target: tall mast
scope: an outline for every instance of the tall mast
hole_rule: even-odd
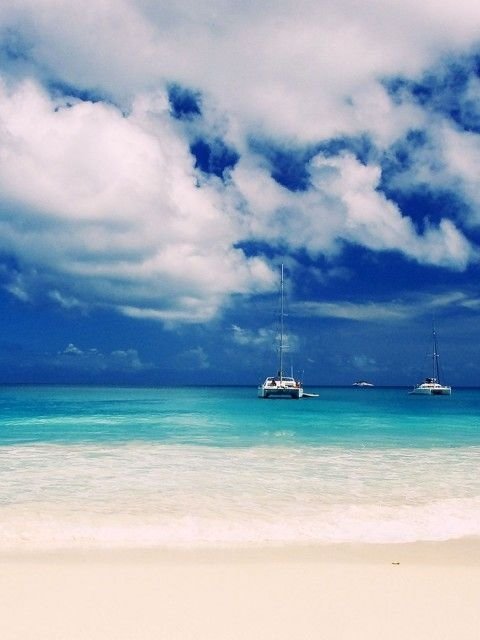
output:
[[[435,326],[433,326],[433,378],[438,382],[440,382],[439,377],[439,373],[438,358],[439,356],[437,350],[437,342],[436,335]]]
[[[282,263],[281,268],[281,300],[280,323],[280,339],[279,352],[280,378],[282,381],[283,375],[283,351],[284,329],[284,266]]]

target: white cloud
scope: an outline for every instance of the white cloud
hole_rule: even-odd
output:
[[[65,349],[61,353],[65,355],[79,356],[83,355],[83,351],[81,350],[72,343],[69,343]]]
[[[378,365],[375,359],[363,354],[352,355],[352,366],[362,371],[370,371],[370,372],[378,370]]]
[[[454,124],[439,115],[432,116],[426,139],[420,144],[413,144],[408,148],[409,158],[409,166],[395,174],[391,181],[391,185],[406,192],[421,188],[434,192],[444,190],[448,190],[464,199],[466,206],[459,216],[466,226],[478,226],[480,222],[480,187],[476,168],[480,162],[480,135],[474,132],[461,130]],[[477,98],[480,99],[480,90]]]
[[[233,246],[239,237],[238,221],[224,206],[221,191],[205,183],[199,186],[187,145],[177,133],[168,115],[164,96],[138,99],[130,116],[124,118],[115,108],[99,103],[78,103],[69,108],[56,105],[31,81],[12,89],[0,86],[0,185],[3,197],[3,214],[0,219],[1,248],[16,255],[25,267],[39,266],[42,272],[31,269],[30,280],[56,283],[49,295],[53,298],[106,305],[131,314],[195,321],[207,319],[217,313],[229,294],[261,290],[271,286],[273,275],[259,259],[249,260]],[[63,291],[59,291],[58,280],[63,280]]]
[[[253,330],[236,325],[232,325],[233,335],[233,342],[242,347],[252,349],[258,354],[259,350],[272,351],[278,351],[280,340],[280,334],[279,329],[265,328],[261,328],[257,330]],[[298,335],[284,327],[283,340],[283,349],[285,353],[293,353],[299,351],[300,340]]]
[[[368,135],[381,152],[412,127],[432,127],[425,109],[411,104],[394,104],[379,81],[391,74],[419,74],[449,50],[467,50],[476,42],[480,7],[474,0],[431,0],[421,3],[410,0],[371,0],[361,5],[351,0],[292,0],[235,2],[228,0],[157,2],[150,0],[105,0],[87,5],[60,0],[18,0],[0,5],[0,30],[16,37],[22,65],[6,66],[0,92],[0,251],[16,256],[22,273],[12,273],[5,286],[20,299],[33,300],[40,292],[67,308],[103,305],[130,316],[157,319],[168,323],[205,321],[217,315],[233,294],[262,292],[272,288],[276,277],[261,258],[248,259],[237,245],[246,240],[270,242],[280,249],[305,250],[312,256],[338,254],[344,242],[356,243],[376,251],[396,250],[421,263],[461,269],[477,256],[452,219],[426,225],[424,234],[379,190],[381,171],[373,159],[366,165],[347,154],[328,159],[318,154],[309,165],[311,184],[306,191],[290,192],[272,179],[268,167],[249,149],[249,140],[257,135],[283,142],[314,143],[333,136]],[[433,123],[431,145],[418,156],[416,182],[457,185],[473,204],[480,200],[474,169],[480,157],[478,136]],[[228,184],[201,176],[189,151],[189,139],[195,128],[212,137],[220,133],[242,154]],[[184,126],[169,116],[165,88],[170,81],[182,83],[201,92],[204,117],[201,123]],[[53,100],[43,88],[51,79],[110,97],[115,104]],[[442,171],[435,173],[432,160],[440,149]],[[468,99],[476,97],[479,88],[472,83]]]
[[[72,343],[69,343],[66,348],[55,356],[48,358],[48,362],[53,366],[61,369],[65,368],[71,371],[95,373],[102,372],[137,372],[154,369],[156,367],[151,363],[146,363],[141,360],[136,349],[116,350],[109,353],[103,353],[96,348],[91,348],[82,350]]]
[[[442,309],[463,307],[470,309],[477,309],[480,305],[478,297],[462,291],[451,291],[444,293],[422,293],[422,295],[405,296],[403,300],[355,303],[347,301],[328,302],[310,301],[301,302],[293,304],[292,308],[297,316],[312,317],[329,317],[356,321],[381,322],[400,322],[404,323],[409,319],[431,314]]]
[[[470,214],[466,219],[467,223],[474,225],[480,225],[480,188],[477,168],[480,162],[480,135],[469,132],[460,132],[450,127],[444,127],[442,144],[446,167],[446,174],[445,178],[449,179],[453,189],[460,189],[467,202],[472,206]]]
[[[405,320],[409,315],[411,309],[401,304],[395,303],[370,303],[332,302],[320,302],[313,301],[294,304],[295,314],[311,317],[328,317],[345,319],[359,321],[370,321],[377,322]]]
[[[185,370],[191,370],[191,371],[208,369],[210,366],[208,355],[204,351],[203,347],[199,346],[198,347],[184,351],[177,356],[176,361],[178,368]]]
[[[297,249],[305,248],[314,256],[321,254],[333,254],[339,250],[342,241],[358,244],[377,251],[396,250],[421,263],[446,266],[458,269],[464,268],[475,255],[468,241],[449,219],[442,220],[437,227],[429,226],[423,235],[417,232],[410,218],[403,216],[396,204],[386,198],[378,188],[381,174],[380,167],[373,165],[364,165],[348,153],[328,159],[318,154],[311,162],[310,169],[312,186],[304,192],[292,192],[275,182],[260,164],[240,162],[232,173],[232,179],[245,200],[251,213],[249,221],[251,237]]]
[[[60,306],[65,309],[70,309],[77,308],[84,309],[85,305],[79,302],[80,301],[73,297],[69,297],[65,296],[60,292],[56,290],[50,290],[49,293],[49,298],[55,302]]]
[[[232,325],[233,337],[233,341],[240,346],[268,348],[272,348],[277,338],[276,333],[273,329],[261,328],[256,331],[241,327],[237,325]]]
[[[172,79],[203,90],[207,101],[228,115],[233,136],[257,129],[272,135],[304,140],[312,140],[366,128],[384,135],[389,124],[396,130],[399,123],[392,112],[377,84],[378,79],[390,74],[415,74],[426,68],[439,55],[455,47],[469,47],[477,37],[480,8],[475,0],[431,0],[421,3],[410,0],[370,0],[362,6],[352,0],[281,0],[273,4],[268,0],[238,3],[233,0],[184,1],[172,3],[143,0],[103,0],[87,7],[64,0],[20,0],[4,3],[0,12],[0,24],[21,31],[38,68],[76,86],[102,89],[125,103],[140,91]]]

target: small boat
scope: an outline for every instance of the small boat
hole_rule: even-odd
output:
[[[289,398],[298,399],[304,397],[303,387],[301,386],[301,382],[290,376],[283,376],[280,369],[277,376],[267,377],[263,384],[258,387],[258,396],[261,398]]]
[[[281,268],[280,321],[279,344],[278,352],[279,354],[279,361],[277,374],[273,376],[268,376],[262,384],[258,386],[258,397],[266,399],[269,398],[286,398],[299,399],[305,396],[301,382],[292,375],[288,376],[284,375],[283,368],[284,352],[286,348],[285,342],[284,325],[284,267],[282,263]],[[304,397],[314,397],[314,394],[309,394]]]
[[[424,382],[417,385],[408,393],[415,395],[451,395],[451,387],[439,383],[437,378],[431,378],[427,377]]]
[[[440,383],[439,357],[437,345],[437,341],[435,327],[433,327],[433,342],[432,365],[432,376],[426,377],[424,381],[413,388],[409,393],[413,395],[432,395],[436,396],[441,395],[451,395],[451,386],[444,385]]]
[[[355,381],[352,386],[357,387],[366,388],[373,387],[375,386],[371,383],[364,381]]]

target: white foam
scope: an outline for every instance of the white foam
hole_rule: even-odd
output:
[[[363,449],[262,447],[238,449],[132,443],[120,446],[52,445],[4,447],[0,450],[0,548],[200,545],[361,541],[370,542],[402,542],[420,540],[440,540],[480,535],[480,480],[477,473],[479,448],[420,450],[373,450]]]

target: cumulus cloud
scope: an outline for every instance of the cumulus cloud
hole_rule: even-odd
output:
[[[378,370],[378,365],[375,359],[371,357],[364,354],[358,354],[352,356],[352,366],[362,371],[370,371],[370,372]]]
[[[90,348],[85,350],[81,349],[71,342],[60,352],[52,357],[48,357],[49,365],[61,369],[65,368],[72,372],[86,372],[90,373],[115,372],[133,373],[150,370],[155,368],[154,364],[143,362],[140,358],[136,349],[116,350],[109,353],[103,353],[96,348]]]
[[[138,99],[130,116],[125,117],[113,107],[100,103],[55,104],[34,82],[25,82],[14,88],[0,87],[0,141],[2,145],[0,160],[0,184],[3,196],[0,222],[1,246],[4,252],[15,255],[24,266],[24,282],[16,281],[18,296],[27,296],[29,290],[42,286],[59,299],[111,306],[132,315],[195,321],[212,318],[229,294],[254,291],[271,286],[272,274],[259,259],[247,259],[234,245],[238,238],[238,224],[222,205],[221,193],[207,184],[199,185],[188,146],[175,132],[163,95]],[[58,291],[58,281],[62,281],[63,291]]]
[[[83,355],[83,351],[81,350],[72,343],[69,343],[65,349],[60,353],[64,355],[81,356]]]
[[[279,245],[289,246],[294,249],[305,248],[314,257],[320,254],[334,254],[340,250],[342,241],[361,245],[377,251],[396,250],[421,263],[440,265],[460,269],[464,268],[472,258],[474,252],[469,242],[459,229],[448,219],[442,220],[438,226],[429,226],[423,234],[418,233],[410,218],[403,215],[396,204],[388,199],[379,189],[381,171],[378,165],[365,165],[349,153],[330,158],[318,154],[310,163],[311,187],[305,191],[293,193],[273,180],[269,172],[259,164],[240,162],[232,173],[234,182],[244,198],[251,213],[250,230],[251,237]]]
[[[232,325],[233,341],[240,346],[257,347],[263,348],[267,347],[271,348],[276,339],[276,332],[267,328],[261,328],[257,331],[253,331],[247,328],[243,328],[237,325]]]
[[[413,74],[431,64],[439,53],[454,47],[468,46],[476,36],[480,10],[475,0],[418,2],[394,0],[371,0],[365,8],[350,0],[300,0],[294,3],[289,0],[236,3],[232,0],[157,2],[146,0],[103,0],[85,9],[68,1],[21,0],[14,3],[3,3],[0,18],[4,26],[22,34],[26,52],[40,73],[47,73],[76,86],[101,88],[120,101],[126,101],[147,86],[172,79],[201,89],[214,105],[230,115],[234,129],[259,128],[298,139],[311,140],[351,131],[358,126],[355,109],[350,100],[357,92],[364,97],[375,90],[377,78],[394,73]],[[385,127],[385,123],[376,118],[377,104],[372,102],[370,128]]]
[[[407,192],[409,177],[432,188],[456,187],[473,206],[480,199],[474,171],[480,152],[477,134],[460,130],[438,114],[432,126],[429,109],[415,101],[394,99],[383,81],[390,76],[418,76],[449,52],[466,51],[476,42],[480,8],[474,0],[417,2],[410,0],[372,0],[362,7],[352,0],[258,2],[225,0],[168,3],[145,0],[103,0],[88,7],[63,0],[17,0],[0,6],[0,62],[0,254],[16,259],[2,275],[3,285],[23,301],[45,297],[68,309],[103,306],[132,317],[156,319],[167,323],[208,321],[217,315],[235,294],[255,294],[273,289],[275,278],[266,258],[241,250],[245,243],[267,243],[280,252],[306,251],[311,258],[339,256],[344,243],[357,244],[374,251],[398,251],[418,263],[464,270],[477,253],[459,226],[479,223],[476,212],[463,223],[453,216],[416,225],[382,189],[383,163],[393,144],[413,130],[430,130],[429,144],[410,152],[411,170],[389,177],[390,184]],[[260,139],[308,150],[305,189],[288,189],[272,177],[272,169],[251,142]],[[205,137],[217,149],[231,148],[234,159],[226,172],[203,171],[193,151],[193,141]],[[172,83],[187,87],[200,97],[197,116],[183,121],[172,113],[167,92]],[[328,153],[318,151],[321,142],[362,136],[371,148],[370,157],[361,159],[347,150]],[[479,92],[473,80],[465,96],[471,102]]]
[[[278,329],[268,328],[261,328],[257,330],[252,330],[247,328],[243,328],[237,325],[232,325],[233,337],[233,342],[238,345],[247,349],[253,349],[258,353],[259,350],[274,351],[278,349],[280,342],[280,334]],[[300,340],[298,335],[284,327],[283,340],[283,351],[292,353],[299,351]]]
[[[476,131],[463,130],[444,117],[434,116],[427,133],[425,132],[420,143],[416,142],[405,146],[405,150],[408,155],[408,164],[397,171],[391,179],[391,186],[401,190],[406,193],[422,189],[431,193],[448,191],[465,202],[464,212],[457,216],[467,228],[480,225],[480,188],[476,171],[480,158],[480,136]]]
[[[182,352],[176,357],[176,364],[179,369],[192,371],[208,369],[210,366],[208,355],[204,351],[203,347],[199,346]]]
[[[427,166],[433,169],[429,177],[430,184],[435,184],[450,188],[452,192],[462,195],[465,201],[469,206],[469,214],[462,217],[467,226],[478,226],[480,222],[480,187],[475,169],[480,161],[480,134],[468,131],[460,131],[456,128],[443,123],[441,127],[432,131],[433,142],[437,163],[432,168],[432,162]]]

